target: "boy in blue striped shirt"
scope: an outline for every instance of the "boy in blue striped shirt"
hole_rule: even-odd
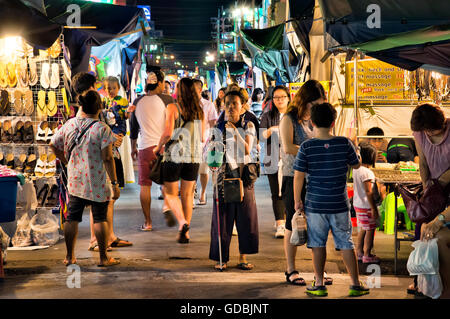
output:
[[[307,287],[306,294],[313,296],[327,296],[328,292],[324,282],[324,270],[326,259],[326,246],[328,235],[331,228],[335,244],[335,248],[342,251],[343,259],[351,278],[352,283],[350,287],[349,296],[361,296],[369,293],[369,289],[365,288],[359,280],[358,265],[352,238],[352,230],[346,186],[347,174],[349,166],[356,169],[361,166],[355,150],[350,140],[345,137],[335,137],[331,133],[336,117],[336,111],[332,105],[328,103],[318,105],[314,105],[311,110],[311,118],[314,128],[314,138],[307,141],[302,144],[297,155],[294,165],[295,174],[294,183],[295,209],[306,213],[307,223],[307,246],[312,249],[315,278],[311,286]],[[301,202],[301,193],[305,174],[307,178],[307,187],[305,203]]]

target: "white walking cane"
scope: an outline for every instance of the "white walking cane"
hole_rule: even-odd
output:
[[[219,257],[220,271],[223,271],[222,253],[221,246],[221,232],[220,230],[219,197],[218,176],[219,170],[222,165],[224,153],[217,150],[223,149],[224,146],[223,143],[215,142],[210,145],[209,150],[207,153],[207,163],[209,167],[212,172],[212,176],[213,182],[215,186],[215,192],[216,212],[218,237],[219,253]]]

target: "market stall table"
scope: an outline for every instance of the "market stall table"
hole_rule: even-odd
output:
[[[398,238],[397,224],[398,222],[398,214],[397,199],[399,195],[398,189],[400,184],[414,184],[421,183],[420,175],[418,171],[404,171],[395,169],[385,168],[372,168],[371,170],[374,172],[376,180],[381,183],[385,184],[387,188],[392,188],[394,195],[395,201],[394,208],[395,206],[394,221],[394,249],[395,253],[394,262],[394,274],[397,274],[397,259],[398,255],[397,251],[400,250],[400,242],[405,241],[413,241],[413,238]]]

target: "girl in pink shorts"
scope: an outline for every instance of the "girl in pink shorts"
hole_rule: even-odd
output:
[[[359,169],[353,170],[354,196],[353,203],[356,213],[359,230],[357,242],[357,250],[358,260],[359,260],[366,264],[373,263],[379,263],[380,259],[371,253],[373,246],[375,230],[377,226],[377,220],[379,216],[378,210],[374,198],[373,187],[375,183],[375,176],[369,167],[373,167],[376,159],[377,152],[375,148],[369,144],[360,144],[360,153],[362,165]]]

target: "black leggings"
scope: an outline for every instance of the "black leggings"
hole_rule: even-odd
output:
[[[285,228],[290,231],[292,231],[292,226],[291,221],[295,212],[294,186],[294,177],[288,176],[283,176],[282,191],[283,200],[285,204],[286,210],[286,221]],[[306,178],[304,184],[301,195],[301,199],[303,203],[305,203],[306,191]]]
[[[274,173],[276,174],[269,174],[267,175],[269,182],[271,192],[272,202],[273,211],[275,216],[275,221],[281,220],[285,220],[286,212],[286,210],[285,205],[281,196],[279,196],[279,190],[278,173]]]

